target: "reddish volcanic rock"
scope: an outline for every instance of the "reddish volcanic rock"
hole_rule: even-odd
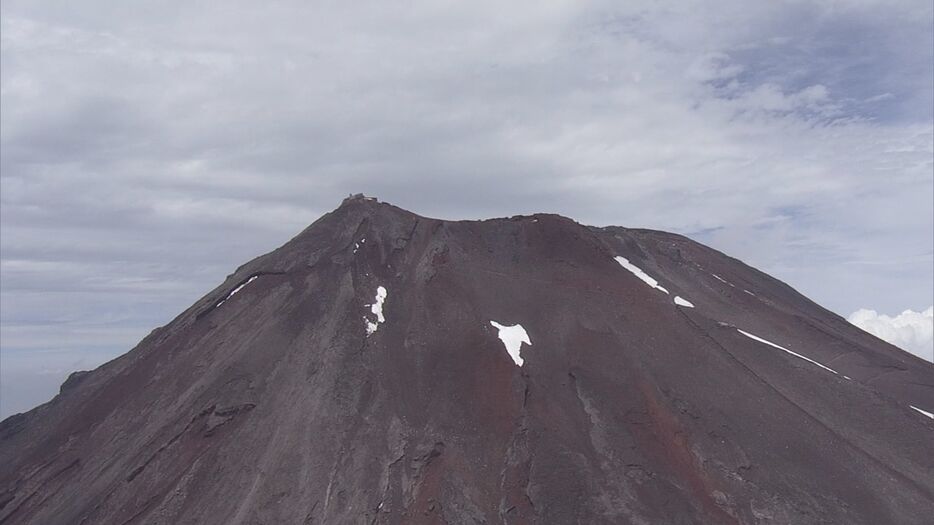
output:
[[[0,422],[0,523],[72,524],[191,523],[845,523],[849,524],[930,523],[934,513],[934,421],[912,407],[934,412],[934,366],[861,331],[773,278],[682,236],[648,230],[586,227],[554,214],[458,223],[425,218],[368,198],[351,198],[279,249],[249,262],[169,324],[154,331],[133,350],[89,373],[73,375],[52,402]],[[522,366],[506,351],[518,342]]]

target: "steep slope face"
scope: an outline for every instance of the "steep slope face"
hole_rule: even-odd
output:
[[[128,353],[92,372],[70,378],[54,401],[0,424],[0,523],[820,523],[926,523],[934,513],[934,421],[912,407],[934,412],[934,367],[861,331],[760,272],[678,235],[620,228],[589,228],[553,214],[461,223],[427,219],[372,200],[352,198],[279,249],[239,268],[223,284]]]

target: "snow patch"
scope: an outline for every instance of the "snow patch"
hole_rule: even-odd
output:
[[[711,274],[713,277],[722,282],[732,287],[735,287],[735,285],[716,274]]]
[[[638,267],[634,265],[627,259],[621,256],[613,258],[622,266],[651,287],[659,290],[667,294],[669,294],[668,290],[659,285],[658,281],[647,274]]]
[[[374,304],[369,305],[371,313],[376,316],[376,321],[371,321],[364,315],[364,319],[366,326],[366,332],[368,336],[377,331],[379,324],[384,323],[385,319],[383,312],[383,305],[387,296],[387,292],[386,288],[382,286],[378,286]]]
[[[782,350],[794,356],[812,363],[835,374],[838,374],[838,372],[816,361],[776,344],[754,335],[743,330],[737,328],[737,331],[747,337],[760,342]]]
[[[506,326],[491,320],[490,324],[498,330],[498,336],[505,346],[508,353],[517,366],[522,366],[524,361],[520,354],[522,342],[532,346],[528,335],[524,328],[519,324],[511,326]]]
[[[679,296],[675,296],[674,298],[674,302],[676,305],[685,307],[690,308],[694,308],[694,304],[687,300]]]
[[[910,405],[909,406],[909,407],[922,414],[932,419],[934,419],[934,413],[929,412],[921,409],[917,407]]]
[[[353,253],[356,254],[361,245],[365,243],[366,239],[367,238],[362,238],[359,242],[355,242],[354,245]]]
[[[218,302],[215,307],[219,307],[228,300],[234,295],[240,291],[247,285],[255,280],[260,276],[256,275],[253,275],[246,281],[235,288],[225,296],[225,298]]]
[[[387,290],[382,286],[378,286],[374,304],[371,305],[371,312],[377,316],[378,322],[382,323],[386,321],[382,311],[383,304],[387,295]]]

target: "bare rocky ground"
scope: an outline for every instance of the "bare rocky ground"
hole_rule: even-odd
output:
[[[0,523],[60,524],[455,523],[761,523],[930,524],[934,514],[934,421],[912,406],[934,413],[934,366],[869,335],[756,269],[681,236],[656,231],[587,227],[553,214],[456,223],[425,218],[368,198],[350,198],[278,250],[249,262],[169,324],[155,330],[131,351],[93,371],[72,375],[52,402],[0,422]],[[503,342],[520,345],[514,359]]]

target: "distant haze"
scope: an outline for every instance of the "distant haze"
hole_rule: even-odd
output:
[[[934,303],[934,37],[931,0],[888,2],[871,0],[747,2],[594,2],[346,3],[164,2],[139,6],[116,1],[40,2],[8,0],[0,12],[0,113],[0,417],[49,399],[71,370],[91,368],[126,351],[154,327],[164,324],[249,258],[279,246],[351,192],[364,192],[418,213],[455,220],[553,211],[588,224],[654,228],[683,233],[772,274],[844,317],[862,309],[873,310],[875,327],[907,310],[923,312]],[[924,355],[934,343],[921,337],[892,339]]]

